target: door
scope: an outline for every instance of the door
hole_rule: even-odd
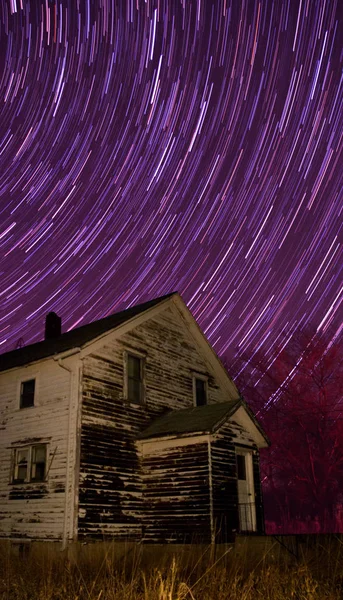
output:
[[[255,495],[253,475],[253,470],[252,451],[241,449],[236,449],[237,479],[239,516],[240,526],[240,531],[247,532],[252,531],[256,531],[256,518]]]

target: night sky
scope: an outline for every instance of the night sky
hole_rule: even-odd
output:
[[[0,351],[12,350],[21,337],[26,345],[43,338],[45,314],[52,309],[62,316],[64,331],[134,304],[178,290],[218,353],[251,352],[261,347],[268,352],[282,339],[279,333],[308,325],[334,336],[342,325],[342,274],[343,146],[343,2],[339,0],[0,0]]]

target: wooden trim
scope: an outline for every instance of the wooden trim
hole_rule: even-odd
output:
[[[210,372],[215,372],[216,377],[227,391],[229,398],[233,400],[240,397],[238,390],[226,371],[217,355],[188,308],[180,296],[176,295],[171,297],[171,301],[182,317],[186,325],[189,332],[200,349],[209,367]]]
[[[248,531],[256,532],[257,530],[256,500],[255,491],[255,486],[253,464],[253,448],[244,447],[242,446],[236,445],[235,450],[236,456],[240,455],[245,457],[245,463],[246,475],[245,480],[247,483],[247,494],[254,500],[251,502],[251,510],[250,514],[251,520],[251,530],[249,527]],[[237,475],[238,501],[240,504],[240,494],[238,486],[238,473]],[[246,506],[250,504],[249,502],[246,502]],[[240,522],[240,527],[242,525]]]
[[[231,416],[230,420],[235,420],[251,435],[254,442],[258,448],[265,448],[269,447],[269,444],[256,425],[254,421],[247,412],[244,406],[240,406],[236,412]],[[243,440],[236,440],[241,442]]]
[[[58,365],[69,373],[69,391],[68,414],[67,445],[65,491],[65,496],[64,515],[62,539],[62,549],[65,549],[69,541],[73,538],[73,534],[75,503],[75,476],[76,440],[76,417],[78,408],[79,398],[78,392],[79,386],[78,369],[79,361],[73,357],[71,365],[67,365],[63,362],[63,358],[56,356],[55,360]],[[72,357],[72,355],[67,355],[65,359]]]
[[[72,486],[71,514],[69,532],[70,537],[73,541],[77,541],[78,529],[78,516],[79,494],[80,461],[80,449],[81,427],[82,395],[82,377],[83,363],[79,359],[75,369],[74,390],[74,436],[73,451],[75,468],[74,469],[74,480]]]
[[[209,491],[210,513],[210,526],[211,544],[215,544],[214,516],[213,497],[213,492],[212,469],[212,464],[211,445],[211,441],[209,437],[208,442],[208,458],[209,480]]]
[[[84,344],[81,351],[81,358],[82,358],[101,349],[104,345],[104,338],[110,336],[108,340],[113,341],[119,338],[136,327],[142,324],[165,310],[169,303],[171,302],[172,296],[162,301],[157,305],[148,309],[127,321],[123,324],[105,332],[98,337]]]
[[[136,443],[142,455],[144,456],[149,454],[158,453],[166,449],[181,447],[185,446],[190,445],[200,444],[206,442],[211,443],[212,439],[212,435],[207,434],[203,435],[182,437],[168,437],[153,439],[142,440],[138,440]]]

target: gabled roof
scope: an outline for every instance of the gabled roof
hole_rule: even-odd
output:
[[[70,350],[74,348],[81,348],[87,343],[107,332],[114,329],[151,308],[156,306],[177,293],[172,293],[129,308],[83,326],[74,329],[62,334],[55,338],[46,340],[17,349],[0,355],[0,371],[4,371],[11,368],[17,367]]]
[[[211,433],[228,418],[233,415],[242,404],[240,399],[227,402],[210,405],[201,406],[169,412],[156,420],[138,436],[139,440],[149,439],[159,437],[192,433]]]

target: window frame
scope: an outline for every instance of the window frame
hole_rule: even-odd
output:
[[[40,442],[34,444],[21,446],[17,446],[12,449],[11,483],[17,485],[41,483],[46,482],[48,470],[47,468],[48,456],[48,444],[44,442]],[[34,449],[38,447],[44,447],[45,451],[44,470],[44,475],[42,479],[38,479],[32,475],[33,471],[33,466],[42,463],[42,461],[38,462],[33,460]],[[24,479],[19,479],[18,476],[20,462],[18,462],[18,454],[27,450],[26,475]]]
[[[145,382],[146,360],[146,355],[140,352],[133,350],[125,350],[123,354],[124,364],[124,385],[123,396],[125,401],[131,404],[144,405],[146,400],[146,386]],[[128,370],[129,358],[130,356],[136,358],[140,360],[140,399],[138,400],[129,398],[129,368]]]
[[[39,374],[36,372],[28,374],[27,376],[22,376],[18,378],[17,383],[17,406],[18,410],[26,410],[31,409],[39,405]],[[26,382],[31,381],[31,379],[35,381],[33,404],[29,406],[25,407],[21,407],[22,385]]]
[[[238,480],[247,481],[248,477],[247,468],[247,463],[246,459],[247,453],[239,452],[236,449],[236,460],[237,478]],[[242,474],[244,476],[239,476]],[[242,471],[242,473],[239,472]]]
[[[193,373],[193,380],[192,384],[193,388],[193,403],[195,407],[205,406],[208,405],[208,377],[205,375],[198,373]],[[197,401],[196,384],[196,380],[200,380],[204,382],[205,384],[204,389],[205,387],[205,403],[203,404],[198,404]]]

